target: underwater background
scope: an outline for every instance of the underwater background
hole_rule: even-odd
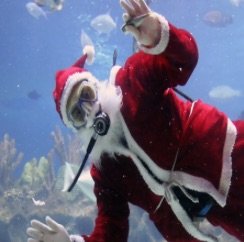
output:
[[[95,62],[90,66],[85,66],[100,80],[107,80],[112,65],[114,49],[118,52],[117,64],[122,65],[128,56],[135,51],[132,38],[121,31],[123,12],[119,4],[119,0],[64,0],[62,9],[57,11],[45,6],[33,12],[28,7],[28,0],[0,0],[0,7],[0,119],[0,242],[22,242],[27,241],[26,230],[32,218],[44,219],[45,215],[50,215],[58,221],[66,226],[71,233],[90,233],[93,227],[93,222],[96,212],[93,198],[88,196],[86,191],[78,186],[72,194],[61,192],[66,168],[65,162],[71,163],[75,166],[80,164],[83,153],[82,146],[74,135],[64,127],[55,109],[52,93],[54,87],[56,71],[70,66],[81,55],[84,42],[87,38],[93,42],[96,51]],[[232,119],[244,119],[244,47],[243,43],[244,33],[244,0],[153,0],[148,2],[153,10],[163,15],[174,25],[187,29],[193,34],[198,44],[199,52],[199,62],[186,86],[178,88],[192,98],[201,100],[217,107]],[[149,220],[146,213],[132,206],[130,226],[130,241],[150,242],[163,240]],[[98,15],[103,15],[102,21],[106,29],[97,29],[91,23]]]

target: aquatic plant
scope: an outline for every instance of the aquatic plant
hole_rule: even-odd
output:
[[[16,169],[19,165],[22,160],[24,155],[22,152],[18,152],[15,145],[15,140],[10,137],[9,134],[4,134],[2,142],[0,144],[0,177],[1,183],[0,190],[4,190],[13,186],[15,182],[14,176],[13,176]]]

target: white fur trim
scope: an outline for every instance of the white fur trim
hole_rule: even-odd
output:
[[[217,242],[217,239],[213,238],[213,237],[206,234],[205,234],[197,228],[197,227],[189,217],[185,211],[181,206],[178,200],[174,199],[173,199],[169,202],[168,202],[172,210],[185,229],[189,234],[195,238],[196,238],[201,241],[212,242]]]
[[[195,238],[196,238],[201,241],[213,242],[217,242],[218,241],[214,239],[210,236],[209,236],[198,229],[189,217],[179,203],[178,200],[172,199],[169,201],[166,200],[170,206],[172,210],[187,232]],[[165,196],[165,186],[159,184],[154,181],[152,177],[147,174],[146,175],[145,169],[140,162],[135,154],[128,149],[124,148],[120,148],[119,152],[124,155],[131,158],[138,169],[144,180],[152,191],[157,194],[163,196]],[[171,194],[171,197],[173,197],[173,194]]]
[[[72,126],[72,122],[69,121],[67,116],[66,109],[67,102],[71,92],[74,86],[79,82],[84,79],[86,79],[90,82],[96,83],[97,81],[95,77],[89,72],[83,71],[85,72],[77,72],[69,76],[65,85],[62,95],[60,103],[60,109],[64,124],[75,131],[74,127]]]
[[[85,242],[84,238],[78,235],[71,235],[70,238],[71,242]]]
[[[109,82],[111,85],[115,85],[115,79],[118,72],[121,67],[122,66],[115,65],[117,66],[113,66],[110,71]]]
[[[158,166],[145,154],[143,150],[140,151],[137,149],[141,149],[134,141],[130,135],[129,131],[127,128],[122,116],[121,117],[122,125],[125,132],[126,140],[129,141],[129,149],[120,149],[120,153],[126,156],[131,158],[138,169],[144,180],[150,189],[156,194],[165,197],[166,193],[166,187],[162,184],[157,183],[148,173],[143,166],[139,160],[137,156],[139,151],[139,155],[146,163],[154,173],[160,178],[167,183],[170,177],[171,171],[164,170]],[[212,237],[207,235],[202,232],[197,228],[176,199],[175,199],[171,199],[169,202],[166,198],[166,200],[171,207],[176,216],[182,224],[182,225],[188,233],[199,240],[211,242],[215,242],[218,241],[212,238]],[[171,196],[173,198],[174,196],[172,193]]]
[[[224,230],[219,226],[215,226],[210,223],[207,219],[204,219],[204,220],[197,223],[196,225],[200,231],[205,232],[203,233],[211,235],[217,238],[218,242],[240,242],[237,238],[232,235],[231,235]]]
[[[132,152],[141,158],[155,175],[157,177],[161,180],[167,183],[174,181],[181,185],[193,190],[201,192],[205,192],[211,195],[216,201],[220,203],[223,207],[225,203],[225,197],[208,181],[200,177],[197,177],[184,172],[167,170],[163,169],[156,164],[144,151],[136,142],[133,138],[121,114],[121,119],[122,125],[129,148]],[[165,188],[154,180],[148,173],[142,165],[138,158],[134,155],[132,158],[146,183],[151,190],[156,194],[161,196],[165,196]]]
[[[90,45],[86,45],[83,49],[83,54],[87,54],[87,58],[86,62],[89,64],[92,64],[94,62],[95,54],[95,50],[94,46]]]
[[[180,204],[178,200],[174,198],[174,194],[171,190],[167,190],[167,185],[170,185],[170,179],[181,185],[190,189],[201,192],[206,192],[216,199],[216,201],[220,203],[220,205],[224,206],[226,197],[219,192],[210,182],[202,178],[196,177],[183,172],[175,171],[169,171],[161,168],[156,164],[150,158],[139,146],[135,141],[131,135],[125,122],[121,114],[120,115],[123,129],[129,148],[130,149],[121,148],[120,153],[126,156],[131,158],[151,191],[158,195],[165,197],[172,210],[187,232],[192,236],[197,239],[201,241],[207,241],[214,242],[221,241],[216,238],[214,234],[208,233],[208,231],[200,230],[187,214]],[[160,184],[153,179],[151,175],[150,176],[138,158],[139,157],[142,159],[154,174],[161,180],[165,182],[164,184]],[[168,192],[171,198],[172,199],[167,199],[166,193]]]
[[[231,153],[232,153],[236,138],[237,134],[237,131],[235,126],[230,119],[228,119],[226,135],[224,147],[223,152],[223,165],[222,172],[220,180],[219,189],[220,193],[222,193],[225,197],[225,204],[229,190],[231,184],[232,170],[232,162]]]
[[[127,142],[128,142],[129,148],[143,160],[153,173],[161,180],[165,182],[169,182],[174,181],[192,190],[203,192],[207,193],[214,198],[219,205],[223,207],[225,206],[228,193],[231,181],[232,172],[231,163],[231,153],[235,142],[236,134],[236,129],[232,122],[228,119],[226,138],[225,144],[223,150],[223,167],[222,169],[219,187],[218,189],[210,182],[203,178],[191,175],[187,173],[180,171],[172,171],[163,169],[158,166],[142,149],[136,142],[133,138],[129,131],[127,126],[121,114],[122,124]],[[160,195],[164,195],[164,190],[154,179],[148,178],[148,173],[145,169],[135,158],[134,161],[138,168],[145,181],[149,187],[155,194]],[[192,107],[194,107],[195,102],[194,102]]]
[[[143,179],[146,183],[151,191],[156,194],[160,196],[165,196],[165,187],[162,185],[156,182],[155,181],[147,172],[135,153],[128,149],[121,147],[120,148],[119,153],[120,153],[127,157],[130,157],[136,166]],[[163,171],[165,176],[169,176],[169,172],[167,171]],[[157,168],[162,170],[161,171],[163,170],[160,168],[159,167]],[[154,165],[157,167],[157,166],[155,163]]]
[[[163,186],[158,183],[150,176],[136,156],[137,155],[144,161],[153,173],[163,181],[169,181],[170,175],[170,171],[160,168],[139,146],[135,141],[132,136],[121,114],[120,117],[122,125],[126,140],[128,144],[129,148],[130,151],[127,151],[127,156],[131,156],[131,157],[138,169],[144,180],[148,186],[151,191],[158,195],[163,196],[165,195],[165,190]]]
[[[196,103],[197,103],[197,99],[196,101],[193,101],[191,107],[190,112],[188,117],[188,121],[192,113]]]
[[[142,45],[139,42],[139,48],[144,52],[150,54],[156,55],[162,53],[166,48],[168,44],[170,36],[169,34],[170,30],[169,28],[169,24],[165,17],[162,16],[156,13],[152,13],[155,15],[156,15],[161,25],[161,34],[159,43],[156,46],[152,47],[146,47]]]
[[[218,204],[223,207],[224,206],[225,206],[226,201],[226,197],[222,194],[214,187],[212,183],[207,180],[206,180],[203,178],[194,176],[187,173],[178,171],[174,171],[173,173],[172,171],[172,180],[176,181],[183,186],[195,191],[208,193],[209,195],[213,197]]]

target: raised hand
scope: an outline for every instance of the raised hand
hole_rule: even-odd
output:
[[[123,27],[122,28],[123,31],[131,33],[140,44],[146,46],[155,46],[159,40],[160,38],[160,24],[159,22],[156,14],[152,12],[145,2],[144,0],[120,0],[120,3],[125,12],[123,15],[123,18],[125,23]]]

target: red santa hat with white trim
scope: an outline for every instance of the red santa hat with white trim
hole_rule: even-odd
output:
[[[93,75],[84,68],[85,63],[92,64],[94,60],[95,51],[93,46],[89,45],[86,45],[83,50],[83,54],[73,65],[66,69],[57,71],[56,76],[56,84],[55,88],[53,92],[53,96],[55,101],[56,107],[56,109],[65,125],[69,127],[72,125],[68,119],[66,111],[66,107],[69,96],[74,86],[79,82],[84,79],[86,79],[89,81],[95,81],[96,79]]]

